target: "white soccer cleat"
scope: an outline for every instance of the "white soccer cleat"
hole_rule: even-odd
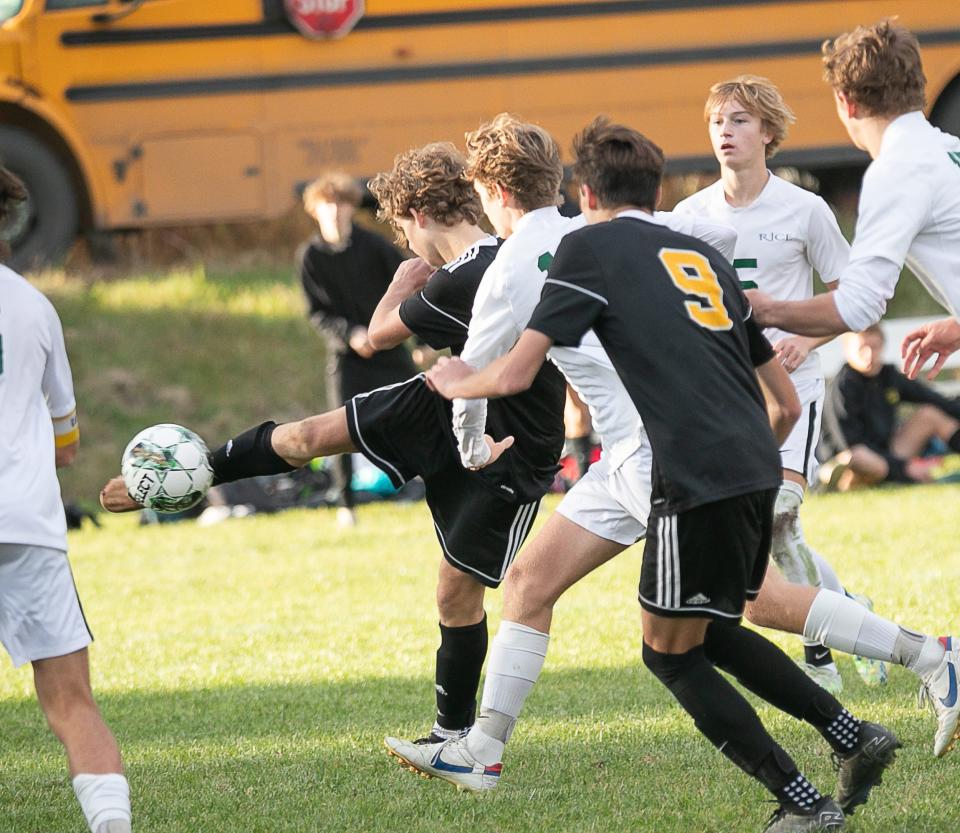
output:
[[[475,760],[467,749],[465,740],[447,740],[440,743],[420,744],[387,736],[384,742],[389,754],[397,758],[403,767],[425,778],[438,778],[455,785],[459,791],[481,792],[494,789],[498,784],[502,769],[502,764],[485,765]]]
[[[797,663],[808,677],[831,694],[836,696],[843,692],[843,682],[839,671],[835,663],[831,663],[821,666],[817,666],[804,662]]]
[[[960,717],[960,697],[958,697],[958,684],[960,684],[960,643],[955,638],[947,636],[938,638],[946,651],[939,666],[923,679],[919,694],[919,701],[922,706],[924,700],[930,704],[936,716],[938,724],[935,736],[934,749],[935,756],[942,757],[952,750],[960,736],[958,721]]]

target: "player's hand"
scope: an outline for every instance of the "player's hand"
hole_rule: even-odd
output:
[[[429,279],[436,270],[419,256],[402,262],[396,271],[391,283],[402,293],[404,297],[408,297],[419,291],[425,286]]]
[[[922,325],[905,336],[901,346],[901,354],[903,361],[903,372],[910,379],[915,379],[930,358],[937,357],[932,368],[926,374],[927,380],[932,380],[937,376],[949,356],[960,348],[960,322],[952,318]]]
[[[110,480],[102,489],[100,493],[100,504],[105,510],[116,513],[126,512],[140,509],[143,507],[130,497],[122,477],[117,476]]]
[[[775,352],[787,373],[792,373],[805,362],[809,354],[809,340],[799,336],[791,336],[779,340],[772,345]]]
[[[448,399],[456,398],[456,387],[459,382],[475,373],[475,369],[458,358],[441,357],[437,362],[426,374],[427,385],[442,396]]]
[[[350,334],[348,344],[353,351],[363,358],[370,358],[376,351],[369,341],[367,328],[359,326],[353,328]]]
[[[471,470],[476,471],[486,467],[492,464],[508,449],[514,444],[514,439],[513,435],[505,437],[502,441],[495,441],[490,435],[484,434],[484,440],[490,452],[489,458],[480,466],[471,467]]]
[[[754,320],[760,327],[772,326],[770,319],[775,301],[771,296],[756,289],[745,290],[745,294],[751,306]]]

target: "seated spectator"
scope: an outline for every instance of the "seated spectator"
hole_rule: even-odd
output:
[[[878,323],[861,332],[844,335],[846,362],[829,386],[823,415],[823,450],[833,458],[820,469],[820,480],[825,485],[842,491],[883,482],[913,483],[932,481],[931,462],[920,458],[933,439],[939,439],[954,452],[960,452],[960,402],[946,398],[922,383],[908,379],[893,365],[883,363],[884,334]],[[912,403],[917,405],[906,419],[897,423],[900,403]]]

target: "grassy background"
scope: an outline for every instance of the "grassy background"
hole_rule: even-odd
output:
[[[432,721],[432,670],[437,638],[433,597],[438,547],[424,505],[363,507],[356,530],[339,530],[329,509],[231,521],[205,530],[188,523],[140,528],[130,516],[108,518],[104,529],[70,534],[71,559],[96,642],[91,650],[94,682],[103,711],[123,746],[139,833],[265,833],[321,831],[494,831],[516,833],[645,830],[660,833],[759,831],[771,808],[763,791],[711,749],[640,662],[639,608],[635,601],[640,550],[629,551],[573,589],[558,606],[550,657],[507,754],[502,787],[483,797],[458,794],[445,783],[421,781],[395,765],[381,746],[384,734],[420,735]],[[919,629],[940,633],[956,627],[960,562],[956,557],[954,518],[960,486],[940,486],[810,498],[804,510],[809,540],[832,559],[850,586],[873,595],[879,610]],[[872,801],[849,823],[852,831],[944,833],[960,824],[954,793],[960,778],[960,752],[938,762],[931,754],[933,717],[915,708],[916,678],[896,668],[885,690],[862,686],[848,658],[841,659],[846,703],[855,713],[893,726],[907,746]],[[46,729],[32,694],[30,670],[0,670],[0,829],[6,833],[65,833],[83,830],[58,745]],[[812,779],[827,791],[835,785],[827,748],[814,731],[763,706],[761,716]],[[497,626],[500,598],[488,596],[491,634]],[[796,638],[776,637],[793,655],[800,655]]]

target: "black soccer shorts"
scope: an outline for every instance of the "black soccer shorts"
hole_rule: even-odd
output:
[[[768,489],[701,505],[677,514],[658,513],[656,506],[651,513],[644,550],[639,590],[640,604],[648,611],[661,616],[702,617],[735,622],[742,617],[746,601],[756,599],[765,576],[771,543],[773,510],[777,489]]]
[[[422,374],[404,382],[383,387],[354,397],[345,405],[349,432],[356,447],[372,463],[386,472],[396,488],[418,475],[425,483],[425,497],[434,521],[436,533],[445,557],[451,565],[490,587],[498,587],[527,536],[537,515],[540,499],[522,502],[500,493],[492,479],[462,467],[451,424],[450,406],[443,398],[429,390]]]

